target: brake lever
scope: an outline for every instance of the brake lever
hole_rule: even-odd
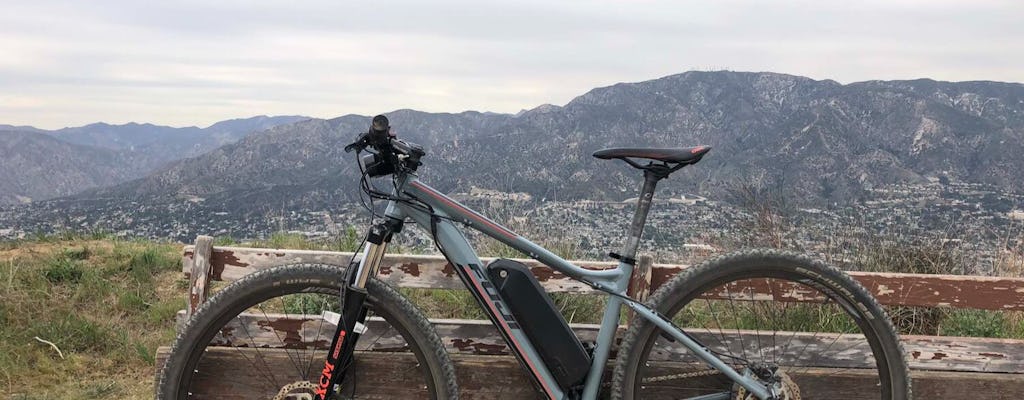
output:
[[[354,151],[361,151],[366,148],[369,144],[367,138],[368,134],[363,132],[356,141],[344,147],[344,151],[347,153]]]
[[[349,153],[355,150],[356,151],[361,151],[365,148],[365,144],[364,144],[360,142],[355,142],[344,147],[344,152]]]

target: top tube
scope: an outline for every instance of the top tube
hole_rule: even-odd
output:
[[[620,278],[631,274],[632,266],[622,263],[616,269],[590,270],[577,266],[461,204],[420,181],[413,175],[406,175],[399,178],[399,186],[403,192],[441,211],[453,220],[460,222],[495,239],[564,274],[575,279],[591,279],[613,284],[615,291],[625,291],[629,280]],[[429,225],[425,229],[430,230]]]

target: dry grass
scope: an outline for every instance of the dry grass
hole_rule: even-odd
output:
[[[184,304],[182,277],[177,267],[180,245],[64,237],[7,245],[0,252],[0,338],[0,397],[15,399],[152,399],[153,375],[153,356],[157,347],[173,340],[173,316]],[[64,359],[50,346],[37,341],[35,337],[52,342],[63,352]]]

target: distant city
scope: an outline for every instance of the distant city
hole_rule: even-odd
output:
[[[859,248],[850,244],[870,238],[880,241],[931,242],[956,247],[976,255],[975,270],[964,273],[987,273],[1000,252],[1021,245],[1024,211],[1014,207],[1024,202],[1024,194],[1004,191],[990,185],[932,180],[926,183],[892,185],[869,189],[869,195],[854,205],[825,208],[770,209],[783,225],[781,245],[841,261]],[[361,233],[369,223],[369,213],[358,203],[341,204],[332,209],[289,211],[264,215],[237,215],[227,211],[209,211],[196,206],[202,199],[192,199],[165,206],[150,206],[136,202],[110,207],[100,204],[84,204],[88,209],[69,211],[77,218],[65,218],[64,205],[56,204],[52,212],[30,213],[51,217],[31,219],[15,210],[0,210],[0,219],[14,226],[0,226],[0,239],[26,238],[38,233],[75,232],[107,232],[117,236],[175,240],[189,244],[199,234],[231,238],[242,241],[265,238],[276,232],[288,232],[316,240],[332,237],[351,227]],[[623,201],[543,201],[524,193],[510,193],[474,188],[467,193],[453,194],[454,198],[478,210],[534,241],[572,246],[581,259],[603,259],[609,251],[617,251],[625,237],[625,229],[634,211],[635,199]],[[756,224],[757,210],[695,195],[655,199],[641,249],[659,262],[688,262],[738,247],[765,244]],[[395,243],[417,252],[435,253],[429,234],[417,229],[407,229]],[[481,235],[471,232],[474,241]]]

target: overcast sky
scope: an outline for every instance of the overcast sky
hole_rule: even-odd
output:
[[[176,126],[207,125],[219,120],[263,114],[298,114],[329,118],[349,113],[372,114],[406,107],[430,112],[490,111],[512,113],[546,103],[563,104],[595,87],[646,80],[691,70],[771,71],[848,82],[876,79],[990,80],[1024,82],[1024,1],[783,1],[749,0],[693,2],[673,1],[517,1],[499,5],[480,0],[460,2],[397,1],[154,1],[140,0],[94,1],[2,0],[0,19],[0,123],[56,128],[102,121],[111,123],[148,122]]]

